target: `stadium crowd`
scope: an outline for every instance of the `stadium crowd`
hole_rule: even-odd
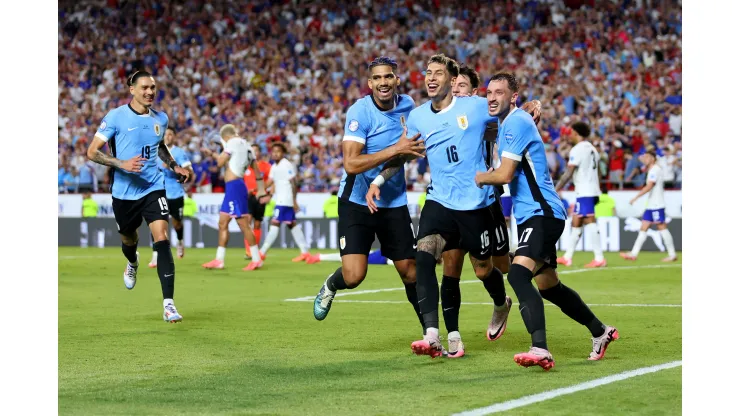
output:
[[[487,2],[385,1],[362,0],[354,6],[341,1],[303,2],[292,1],[224,2],[148,0],[59,1],[58,46],[59,73],[58,96],[58,183],[60,192],[108,191],[107,167],[86,161],[85,151],[106,112],[131,100],[125,78],[138,68],[153,72],[159,89],[154,107],[165,111],[177,133],[178,144],[186,150],[197,174],[195,191],[223,191],[223,177],[207,149],[218,150],[218,128],[228,122],[243,128],[242,136],[260,145],[265,159],[270,141],[285,141],[292,161],[299,167],[300,191],[322,192],[337,189],[343,172],[341,148],[345,110],[357,99],[368,94],[366,64],[378,55],[391,56],[399,62],[400,92],[410,94],[418,104],[426,100],[423,82],[427,59],[440,51],[478,70],[484,83],[479,94],[485,96],[486,81],[498,70],[512,70],[521,81],[520,102],[538,98],[544,105],[540,127],[554,181],[564,172],[570,145],[563,138],[572,122],[583,120],[592,125],[594,143],[601,152],[601,171],[611,189],[642,187],[645,179],[637,156],[653,145],[666,172],[666,187],[681,187],[681,159],[681,4],[674,0],[599,1],[560,0]],[[420,159],[405,166],[409,189],[423,190],[430,180],[427,163]]]

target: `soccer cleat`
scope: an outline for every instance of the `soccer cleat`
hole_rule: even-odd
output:
[[[184,256],[185,250],[184,243],[182,242],[178,242],[177,247],[177,254],[178,258],[183,258]]]
[[[610,343],[615,340],[619,339],[619,334],[616,328],[611,326],[607,326],[603,335],[596,338],[592,338],[593,345],[593,349],[588,358],[588,360],[594,361],[602,359],[605,354],[607,348]]]
[[[306,263],[309,264],[315,264],[320,263],[321,259],[320,258],[320,254],[314,254],[316,255],[311,255],[306,259]]]
[[[137,250],[136,255],[137,260],[135,266],[127,262],[126,269],[123,275],[124,284],[126,288],[130,290],[133,289],[136,284],[137,278],[137,274],[139,263],[139,253]]]
[[[411,344],[412,351],[417,355],[429,355],[432,359],[443,355],[444,351],[438,335],[425,335],[423,340],[415,341]]]
[[[157,260],[155,260],[153,259],[148,265],[149,268],[157,268]]]
[[[309,258],[311,257],[310,253],[303,253],[298,256],[292,259],[292,262],[301,262],[305,261]]]
[[[223,269],[224,267],[224,262],[220,260],[216,259],[202,265],[202,267],[206,268],[207,269]]]
[[[332,303],[336,293],[328,289],[328,288],[325,282],[321,288],[315,299],[314,304],[313,310],[315,319],[320,320],[324,320],[328,314],[330,310]]]
[[[163,317],[164,321],[171,323],[181,322],[183,318],[178,312],[174,305],[170,303],[164,306],[164,310]]]
[[[448,358],[462,358],[465,354],[464,345],[458,332],[457,334],[452,336],[448,336],[448,347],[447,351],[443,351],[443,355]]]
[[[604,259],[601,261],[594,260],[584,266],[586,268],[602,268],[607,266],[607,264],[606,259]]]
[[[621,252],[620,255],[623,259],[631,261],[633,261],[637,260],[637,257],[632,255],[630,254],[632,253],[627,253]]]
[[[512,301],[510,297],[506,296],[505,305],[504,303],[505,308],[497,310],[495,306],[492,317],[487,329],[486,333],[488,341],[494,341],[500,338],[506,330],[507,322],[510,310],[512,305]]]
[[[663,259],[662,258],[662,262],[673,262],[677,261],[677,257],[675,256],[669,256]]]
[[[517,354],[514,356],[514,360],[519,366],[528,367],[538,365],[547,371],[554,367],[554,361],[552,355],[545,349],[535,347],[531,347],[531,349],[527,352]]]
[[[572,259],[568,259],[564,257],[560,257],[556,259],[557,264],[561,264],[568,267],[572,265]]]
[[[266,254],[265,254],[260,251],[259,254],[262,261],[264,261],[266,258]]]
[[[247,266],[242,269],[242,271],[252,271],[262,267],[264,263],[262,262],[264,261],[251,261]]]

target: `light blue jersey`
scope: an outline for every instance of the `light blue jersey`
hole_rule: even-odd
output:
[[[177,174],[164,164],[158,156],[158,166],[164,171],[164,181],[166,194],[166,198],[169,200],[184,197],[185,193],[184,189],[181,183],[178,182]],[[191,165],[189,158],[183,150],[177,146],[173,146],[170,150],[171,155],[179,166],[186,168]]]
[[[497,140],[500,157],[514,160],[519,162],[509,187],[513,203],[513,212],[518,225],[534,216],[541,216],[552,217],[565,220],[567,213],[555,189],[548,166],[543,141],[531,116],[517,107],[510,115],[506,117],[500,127]]]
[[[449,106],[438,112],[433,112],[431,100],[411,112],[408,122],[408,135],[412,136],[418,132],[424,140],[431,173],[432,181],[427,189],[427,200],[433,200],[450,209],[468,211],[486,207],[495,201],[493,187],[489,185],[479,188],[475,185],[475,176],[477,172],[485,172],[487,168],[482,137],[488,123],[497,120],[488,115],[487,100],[481,97],[453,97]]]
[[[101,140],[108,141],[113,157],[124,161],[140,155],[146,159],[139,173],[131,173],[115,168],[112,187],[112,197],[123,200],[137,200],[154,191],[164,189],[164,175],[158,164],[158,147],[164,136],[168,123],[167,114],[150,109],[148,114],[138,114],[127,104],[112,110],[105,116],[96,134]]]
[[[407,95],[398,95],[395,99],[395,105],[391,110],[385,111],[381,110],[372,99],[372,94],[360,99],[351,106],[347,112],[345,125],[344,140],[349,140],[364,144],[362,154],[373,154],[397,143],[403,132],[400,118],[409,119],[409,113],[415,106],[413,99]],[[369,185],[381,173],[382,165],[357,175],[349,175],[345,172],[341,180],[338,194],[341,199],[362,205],[367,205],[365,198]],[[407,205],[406,185],[404,169],[402,169],[383,184],[380,200],[375,202],[379,208],[393,208]]]

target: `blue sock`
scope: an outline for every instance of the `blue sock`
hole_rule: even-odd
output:
[[[386,265],[387,263],[387,258],[383,256],[382,255],[379,249],[370,253],[368,257],[368,264],[375,264]]]

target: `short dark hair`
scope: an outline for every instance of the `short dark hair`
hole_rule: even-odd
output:
[[[471,87],[474,89],[478,89],[481,83],[481,79],[479,75],[476,70],[466,65],[464,65],[459,68],[459,75],[463,75],[469,78],[471,83]]]
[[[271,148],[279,147],[283,152],[283,153],[287,153],[287,148],[284,143],[280,142],[274,142],[271,146]]]
[[[176,128],[170,125],[169,124],[166,130],[170,130],[175,134],[177,133],[176,129],[174,129]]]
[[[508,87],[512,92],[517,93],[519,89],[519,83],[513,73],[507,72],[499,72],[494,75],[491,79],[491,81],[497,81],[506,80]]]
[[[588,124],[584,122],[580,121],[575,123],[570,127],[574,130],[574,131],[582,137],[584,138],[588,138],[591,134],[591,130]]]
[[[143,77],[153,77],[150,73],[146,71],[141,70],[135,72],[128,78],[127,83],[128,86],[132,86],[135,85],[138,80],[139,79]]]
[[[458,63],[453,59],[441,53],[440,54],[436,54],[431,57],[428,62],[427,65],[434,63],[444,65],[449,74],[453,77],[457,77],[460,73],[460,68]]]
[[[380,66],[389,66],[395,71],[398,67],[397,62],[389,57],[381,56],[375,58],[368,66],[368,71],[371,71],[373,67]]]

